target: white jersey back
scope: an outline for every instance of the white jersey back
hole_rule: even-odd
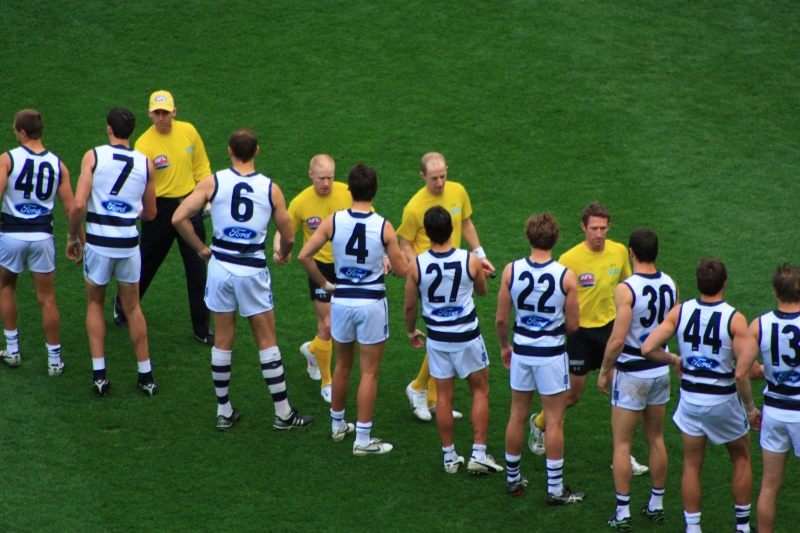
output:
[[[682,304],[679,315],[677,335],[682,361],[683,378],[681,384],[681,400],[698,405],[717,405],[727,401],[736,394],[734,366],[733,362],[731,323],[736,310],[723,301],[708,303],[695,299]]]
[[[787,422],[800,422],[800,351],[800,313],[784,313],[777,310],[763,315],[759,319],[761,332],[759,342],[764,364],[764,376],[768,384],[764,390],[765,411],[769,411],[771,417]]]
[[[464,350],[480,337],[480,333],[477,315],[472,296],[474,279],[470,276],[469,265],[470,254],[467,250],[452,248],[449,252],[438,253],[430,250],[420,255],[416,259],[419,275],[418,285],[422,307],[422,315],[427,328],[428,336],[427,345],[439,351],[454,352]]]
[[[386,220],[374,212],[366,213],[344,210],[333,214],[333,232],[331,239],[336,279],[336,289],[332,298],[333,303],[354,307],[367,305],[385,297],[385,288],[382,259],[385,250],[384,231]]]
[[[567,268],[553,260],[543,263],[534,263],[528,258],[522,258],[512,263],[511,271],[510,292],[515,311],[515,318],[512,355],[524,364],[537,366],[549,363],[553,357],[566,353],[565,334],[565,315],[564,310],[566,295],[563,284]]]
[[[46,150],[38,155],[23,145],[8,152],[11,160],[11,166],[0,215],[0,232],[12,234],[15,239],[27,241],[47,240],[53,233],[53,210],[57,193],[61,180],[61,168],[60,159],[54,154]]]
[[[661,323],[675,304],[677,291],[674,281],[667,275],[661,272],[653,274],[634,274],[623,282],[631,289],[633,300],[631,322],[626,338],[625,344],[616,364],[617,369],[632,373],[637,377],[650,378],[662,376],[669,373],[669,365],[657,363],[641,356],[641,345],[653,330]]]
[[[129,257],[138,252],[138,232],[136,224],[142,205],[142,201],[149,174],[148,159],[142,153],[120,145],[105,145],[93,149],[96,161],[93,171],[92,187],[87,203],[86,228],[86,238],[87,246],[99,254],[108,257]]]
[[[238,276],[249,276],[264,270],[267,266],[265,248],[268,226],[273,211],[272,194],[272,180],[257,172],[242,176],[232,168],[214,173],[215,189],[210,201],[211,205],[210,211],[213,227],[213,232],[211,249],[214,256],[225,269]]]

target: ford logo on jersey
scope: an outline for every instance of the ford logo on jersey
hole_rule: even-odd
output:
[[[168,157],[165,155],[159,155],[154,158],[153,162],[155,169],[164,169],[170,166]]]
[[[551,320],[546,318],[533,315],[529,315],[521,318],[521,323],[527,326],[536,328],[543,329],[551,323]]]
[[[688,363],[692,366],[699,369],[703,369],[712,370],[720,366],[719,362],[715,360],[702,357],[688,357]]]
[[[310,230],[314,230],[318,229],[319,225],[320,225],[321,221],[320,217],[311,217],[306,220],[307,225]]]
[[[117,200],[106,200],[100,204],[108,211],[114,213],[124,214],[129,212],[133,210],[132,206],[124,202]]]
[[[460,315],[464,308],[462,307],[446,307],[444,308],[437,309],[432,312],[433,316],[445,318],[451,318]]]
[[[14,206],[15,210],[24,215],[40,216],[49,212],[49,210],[45,207],[37,204],[29,203],[24,204],[18,204]]]
[[[591,287],[595,286],[595,276],[591,273],[584,273],[579,276],[578,280],[581,287]]]
[[[782,372],[774,372],[773,376],[776,382],[780,383],[785,382],[796,383],[800,381],[800,373],[795,372],[791,371],[784,371]]]
[[[371,270],[362,269],[355,267],[343,267],[339,269],[339,272],[343,277],[353,281],[359,281],[363,279],[372,274]]]
[[[645,333],[638,338],[639,343],[642,344],[643,344],[648,337],[649,335],[649,333]]]
[[[223,229],[223,234],[228,237],[236,239],[243,239],[248,240],[252,239],[256,237],[256,232],[248,228],[240,227],[229,227]]]

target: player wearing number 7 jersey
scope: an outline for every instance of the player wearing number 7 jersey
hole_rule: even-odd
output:
[[[697,286],[702,296],[673,308],[664,320],[647,338],[641,348],[642,356],[657,362],[674,364],[682,376],[680,401],[672,419],[682,432],[684,450],[682,492],[687,533],[700,533],[700,511],[701,495],[700,474],[705,456],[706,442],[725,445],[733,463],[732,491],[735,499],[736,531],[748,533],[752,482],[750,455],[749,421],[741,401],[752,402],[750,382],[735,383],[734,362],[742,353],[747,332],[746,317],[722,300],[727,278],[726,268],[720,259],[702,259],[696,271]],[[673,335],[677,336],[681,357],[666,352],[663,347]]]
[[[59,341],[60,317],[57,309],[54,287],[55,265],[55,247],[53,233],[53,210],[57,193],[67,213],[72,203],[73,195],[68,170],[56,155],[46,150],[41,141],[43,118],[37,111],[26,109],[17,113],[14,118],[14,131],[20,147],[0,155],[0,190],[4,194],[0,219],[0,307],[7,347],[0,355],[3,362],[13,367],[21,365],[17,326],[17,307],[15,292],[18,275],[27,267],[30,271],[41,309],[49,360],[49,375],[54,376],[61,374],[64,368]]]
[[[107,132],[110,143],[90,150],[84,156],[74,202],[70,211],[67,256],[76,261],[82,259],[81,243],[77,236],[83,219],[86,214],[86,242],[84,262],[84,275],[88,304],[86,321],[93,366],[93,390],[99,395],[104,395],[109,387],[104,356],[105,324],[103,313],[107,286],[112,276],[117,280],[120,300],[129,322],[131,338],[139,367],[138,386],[148,395],[155,394],[157,387],[153,379],[148,346],[146,323],[139,304],[139,283],[141,266],[136,219],[151,220],[156,216],[156,207],[153,165],[144,154],[130,148],[130,138],[134,131],[136,121],[131,111],[125,108],[113,108],[107,116]]]

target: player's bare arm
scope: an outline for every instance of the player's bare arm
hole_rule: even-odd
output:
[[[285,198],[279,186],[273,182],[271,186],[272,190],[273,209],[272,216],[279,234],[279,242],[275,252],[279,260],[275,262],[278,264],[285,264],[287,263],[295,243],[295,236],[290,218],[286,207]]]
[[[761,332],[759,319],[755,319],[748,329],[746,319],[742,313],[736,312],[732,318],[730,327],[733,339],[733,354],[736,360],[736,372],[735,379],[737,391],[747,414],[751,429],[756,430],[760,429],[761,421],[761,412],[755,407],[750,380],[750,370],[760,351],[758,340]]]
[[[484,274],[483,265],[481,261],[474,253],[470,253],[469,258],[469,266],[470,274],[473,279],[473,292],[479,296],[487,295],[488,289],[486,278]]]
[[[412,242],[400,236],[400,249],[405,255],[409,263],[413,262],[417,255],[414,249]]]
[[[143,209],[140,215],[140,218],[145,221],[150,221],[154,220],[157,214],[155,187],[155,169],[152,161],[148,158],[148,178],[143,197]]]
[[[565,332],[567,336],[578,331],[580,319],[580,307],[579,300],[577,295],[578,291],[578,286],[577,277],[573,271],[568,269],[565,274],[563,284],[566,295],[565,298],[565,305],[564,309],[565,315]]]
[[[679,371],[681,362],[680,357],[675,354],[667,352],[663,347],[676,332],[681,305],[677,305],[672,308],[663,321],[646,339],[641,348],[642,356],[656,362],[675,365],[676,371]]]
[[[11,159],[8,152],[4,152],[0,157],[0,191],[5,191],[8,183],[8,176],[11,171]]]
[[[93,169],[96,163],[96,159],[94,150],[89,150],[84,155],[81,166],[81,170],[73,199],[67,216],[68,222],[68,234],[66,252],[67,257],[77,264],[82,260],[83,248],[79,234],[86,212],[88,198],[91,192],[93,181]]]
[[[320,224],[316,231],[303,247],[298,256],[298,260],[311,279],[327,292],[333,292],[335,285],[326,280],[319,270],[313,258],[316,253],[331,239],[333,232],[333,214],[324,219]]]
[[[202,210],[213,194],[215,187],[215,183],[213,175],[206,178],[199,183],[191,194],[184,199],[174,213],[172,220],[173,225],[181,236],[198,254],[202,258],[206,261],[210,260],[211,255],[211,251],[200,239],[195,232],[190,220],[195,215]]]
[[[419,271],[415,260],[410,265],[406,273],[406,277],[404,307],[404,318],[408,337],[412,347],[419,349],[424,347],[424,335],[416,326],[418,314],[419,280]]]
[[[495,327],[500,346],[502,360],[506,369],[510,369],[510,365],[512,353],[512,349],[509,342],[510,320],[512,301],[510,291],[510,287],[512,264],[507,264],[502,273],[500,287],[498,294]]]
[[[391,223],[387,220],[384,227],[384,244],[391,268],[395,276],[400,277],[404,277],[407,272],[409,262],[406,255],[399,247],[396,233]],[[386,268],[384,264],[384,273],[386,273]]]
[[[597,385],[600,391],[604,394],[609,395],[607,388],[609,379],[609,373],[616,363],[623,349],[627,335],[631,322],[632,314],[633,296],[629,287],[623,283],[616,286],[614,298],[616,309],[616,316],[611,334],[605,350],[603,362],[598,377]]]
[[[462,219],[462,235],[464,240],[473,252],[477,254],[482,264],[484,275],[491,275],[496,269],[488,259],[480,244],[476,228],[470,218]]]

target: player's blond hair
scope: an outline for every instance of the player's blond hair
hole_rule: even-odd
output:
[[[310,160],[309,167],[312,171],[322,166],[329,165],[335,170],[335,162],[332,157],[326,154],[317,154]]]
[[[441,160],[446,166],[446,161],[444,157],[441,153],[435,152],[429,152],[424,155],[421,160],[420,167],[422,173],[427,175],[427,166],[430,161],[437,160]]]

